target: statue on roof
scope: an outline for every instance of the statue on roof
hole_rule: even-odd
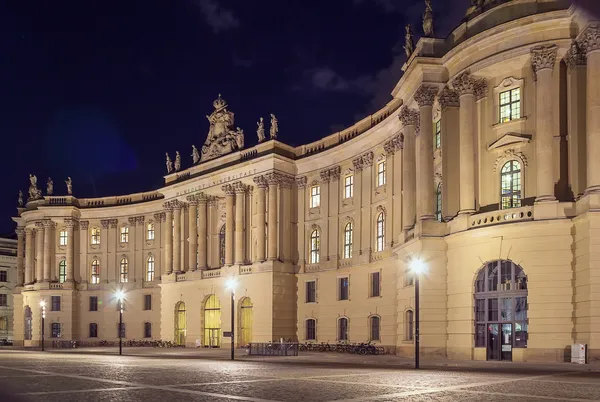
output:
[[[425,36],[428,37],[433,37],[434,35],[433,14],[433,10],[431,4],[431,0],[425,0],[425,3],[426,7],[425,12],[423,16],[423,31]]]
[[[257,130],[258,142],[260,143],[264,141],[265,139],[265,133],[263,117],[260,117],[259,123],[258,121],[257,124]]]
[[[18,207],[23,207],[24,203],[23,202],[23,194],[21,190],[19,190],[18,195]]]
[[[167,151],[166,154],[166,166],[167,172],[168,174],[172,173],[173,169],[173,163]]]
[[[49,177],[47,181],[47,195],[49,196],[53,195],[53,182],[51,178]]]
[[[195,146],[196,145],[192,145],[192,155],[191,155],[193,159],[193,164],[197,164],[199,162],[200,158],[199,152]]]
[[[42,195],[41,191],[37,187],[37,177],[34,175],[30,174],[29,176],[30,180],[29,195],[28,201],[32,201],[34,200],[41,199]]]
[[[67,189],[67,193],[68,195],[72,195],[72,180],[69,176],[65,182]]]
[[[227,110],[227,102],[219,94],[217,99],[213,103],[214,111],[207,118],[210,124],[209,132],[206,140],[202,148],[201,157],[201,161],[210,160],[234,151],[242,149],[244,144],[244,136],[243,131],[239,128],[236,130],[233,129],[234,123],[234,113]]]
[[[414,45],[413,36],[411,30],[411,26],[409,23],[405,28],[406,32],[405,37],[405,43],[404,47],[407,57],[407,59],[409,59],[414,51]]]
[[[271,118],[270,135],[270,139],[277,139],[277,137],[279,130],[278,124],[278,120],[274,114],[270,114]]]
[[[181,168],[181,157],[178,151],[176,151],[176,155],[174,165],[174,169],[176,172],[180,170]]]

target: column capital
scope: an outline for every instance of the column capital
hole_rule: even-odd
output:
[[[237,181],[232,184],[233,189],[236,194],[246,194],[249,190],[249,186],[241,182],[242,181]]]
[[[468,95],[473,95],[474,93],[475,81],[469,69],[460,74],[452,80],[452,85],[457,92],[458,90],[459,96]]]
[[[209,206],[213,207],[218,205],[219,198],[215,196],[207,196],[207,202]]]
[[[87,230],[89,226],[89,221],[79,221],[80,228],[83,230]]]
[[[110,220],[106,219],[102,220],[100,222],[103,229],[108,229],[110,222]]]
[[[38,221],[36,222],[35,223],[35,227],[38,229],[43,229],[45,226],[43,221]]]
[[[329,183],[330,181],[330,171],[327,169],[320,172],[321,183]]]
[[[139,225],[143,225],[145,221],[145,216],[141,215],[143,216],[139,216],[135,217],[136,220],[136,224]]]
[[[177,199],[172,200],[168,201],[167,202],[163,204],[164,209],[167,210],[181,210],[181,209],[186,207],[187,204]]]
[[[428,106],[432,106],[435,100],[435,98],[439,91],[437,86],[427,85],[424,84],[419,87],[415,93],[414,98],[417,103],[420,107]]]
[[[29,227],[25,227],[24,230],[26,236],[29,235],[33,234],[34,230],[33,228]]]
[[[24,228],[16,228],[15,231],[16,235],[17,233],[18,238],[22,238],[25,232]]]
[[[419,112],[406,106],[403,106],[400,111],[399,115],[399,119],[403,126],[418,126],[420,117]]]
[[[474,92],[476,100],[477,101],[481,100],[487,97],[488,89],[487,80],[483,78],[476,80],[474,86]]]
[[[591,25],[585,29],[581,36],[581,47],[588,56],[591,52],[600,50],[600,25]]]
[[[258,175],[260,176],[255,176],[253,179],[253,181],[259,189],[260,188],[264,188],[268,187],[268,184],[266,178],[262,175]]]
[[[361,156],[364,166],[365,167],[370,167],[373,165],[374,157],[374,153],[372,152],[367,152]]]
[[[584,51],[582,47],[577,41],[573,41],[570,48],[567,52],[564,57],[565,62],[568,67],[569,71],[575,68],[575,67],[585,65],[587,62],[586,52]]]
[[[341,170],[340,166],[334,166],[334,167],[327,169],[324,170],[320,172],[321,181],[324,183],[326,182],[328,183],[332,180],[339,180],[340,176]]]
[[[111,219],[109,220],[110,228],[114,229],[117,228],[118,224],[118,220],[116,219]]]
[[[556,63],[557,53],[558,49],[556,45],[550,44],[536,47],[531,50],[531,63],[534,74],[536,74],[540,71],[544,69],[553,69]]]
[[[48,219],[47,219],[43,221],[43,224],[45,228],[52,228],[56,225],[55,224],[52,220]]]
[[[166,213],[164,212],[154,213],[154,218],[156,222],[165,222],[166,220]]]
[[[384,149],[386,153],[387,156],[395,154],[396,150],[403,149],[403,138],[401,134],[398,134],[384,144]]]
[[[136,217],[128,217],[128,221],[131,226],[136,226]]]
[[[295,178],[298,188],[306,188],[307,184],[307,176],[300,176]]]
[[[459,97],[458,92],[450,88],[446,85],[442,90],[437,96],[438,97],[438,101],[442,110],[448,107],[459,107]]]
[[[278,172],[269,172],[264,175],[265,180],[266,180],[268,185],[286,186],[291,185],[291,183],[294,179],[294,177],[290,175]]]
[[[228,196],[232,196],[235,194],[235,190],[232,184],[227,184],[222,186],[222,191]]]
[[[64,222],[66,227],[71,229],[77,226],[78,221],[76,219],[72,218],[64,218]]]
[[[198,199],[197,194],[192,194],[194,195],[188,195],[186,198],[190,206],[196,206],[198,203]]]

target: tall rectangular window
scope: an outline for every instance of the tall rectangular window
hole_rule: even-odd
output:
[[[152,296],[151,294],[148,294],[144,295],[144,310],[152,310]]]
[[[89,338],[97,338],[98,336],[98,324],[96,323],[90,323],[89,326]]]
[[[101,233],[99,228],[92,228],[91,233],[91,244],[94,245],[99,245],[100,243],[100,239]]]
[[[59,296],[51,296],[51,311],[60,311],[61,309],[61,297]]]
[[[386,161],[382,161],[377,164],[377,186],[381,186],[385,184],[386,182]]]
[[[146,235],[147,240],[154,240],[155,238],[155,228],[153,223],[148,223],[147,226],[147,237]]]
[[[145,322],[144,325],[144,338],[152,338],[152,324],[149,322]]]
[[[521,118],[521,99],[520,88],[516,88],[511,90],[500,93],[500,122],[502,123]]]
[[[62,246],[66,246],[67,244],[67,231],[65,230],[61,230],[59,234],[59,245]]]
[[[59,323],[52,323],[51,326],[51,337],[54,338],[60,338],[61,336],[61,324]]]
[[[125,226],[123,227],[121,227],[121,232],[120,241],[122,243],[128,243],[129,237],[128,238],[129,232],[129,228]]]
[[[306,282],[306,303],[315,303],[316,301],[316,282],[314,281],[308,281],[310,282]]]
[[[9,306],[8,305],[7,302],[8,296],[7,298],[7,294],[0,294],[0,306],[5,307]]]
[[[435,149],[439,149],[441,146],[441,120],[438,120],[434,125],[434,131],[435,129],[434,136],[434,143]]]
[[[311,186],[310,204],[310,208],[315,208],[320,206],[320,186],[313,186],[312,188]]]
[[[7,271],[5,270],[1,270],[0,273],[0,282],[8,282],[8,278]]]
[[[353,196],[354,175],[349,175],[344,178],[344,198],[352,198]]]
[[[370,275],[370,283],[371,287],[370,292],[370,297],[379,297],[380,295],[380,272],[372,272]]]
[[[89,311],[98,311],[98,297],[96,296],[90,296],[89,299]]]
[[[343,278],[339,278],[339,300],[348,300],[349,298],[349,280],[348,276]]]
[[[316,320],[314,319],[310,319],[306,320],[306,340],[316,340]]]

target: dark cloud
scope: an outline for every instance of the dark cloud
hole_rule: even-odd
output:
[[[383,11],[386,13],[393,13],[397,11],[396,5],[393,0],[354,0],[354,4],[357,5],[361,5],[365,4],[372,3],[378,7]]]
[[[191,0],[191,4],[197,8],[203,15],[205,21],[211,28],[215,34],[217,34],[229,30],[237,28],[241,25],[239,20],[232,11],[225,8],[216,0]]]

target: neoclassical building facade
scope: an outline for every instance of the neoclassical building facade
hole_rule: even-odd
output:
[[[230,342],[222,333],[232,330],[229,319],[232,300],[235,308],[235,342],[241,344],[291,338],[303,342],[375,342],[404,357],[414,354],[414,278],[410,262],[418,258],[427,269],[420,276],[420,338],[422,354],[436,358],[529,361],[566,361],[572,343],[588,344],[590,359],[600,359],[600,183],[600,23],[565,0],[480,1],[468,11],[466,18],[446,39],[424,36],[413,46],[411,31],[406,37],[408,58],[392,99],[384,108],[346,129],[309,144],[293,147],[277,140],[278,120],[272,114],[266,136],[262,118],[258,124],[259,144],[245,149],[243,131],[234,128],[234,115],[221,95],[213,104],[208,137],[201,150],[193,149],[193,160],[185,167],[178,152],[173,162],[167,154],[167,174],[162,189],[145,193],[90,199],[73,197],[69,180],[68,195],[42,195],[32,175],[28,202],[20,207],[16,221],[18,238],[18,286],[14,295],[14,337],[18,345],[37,346],[40,341],[40,301],[46,301],[46,339],[76,340],[90,344],[118,338],[117,290],[125,291],[124,337],[171,340],[187,346],[219,347]],[[237,281],[233,299],[225,283],[233,278]]]

